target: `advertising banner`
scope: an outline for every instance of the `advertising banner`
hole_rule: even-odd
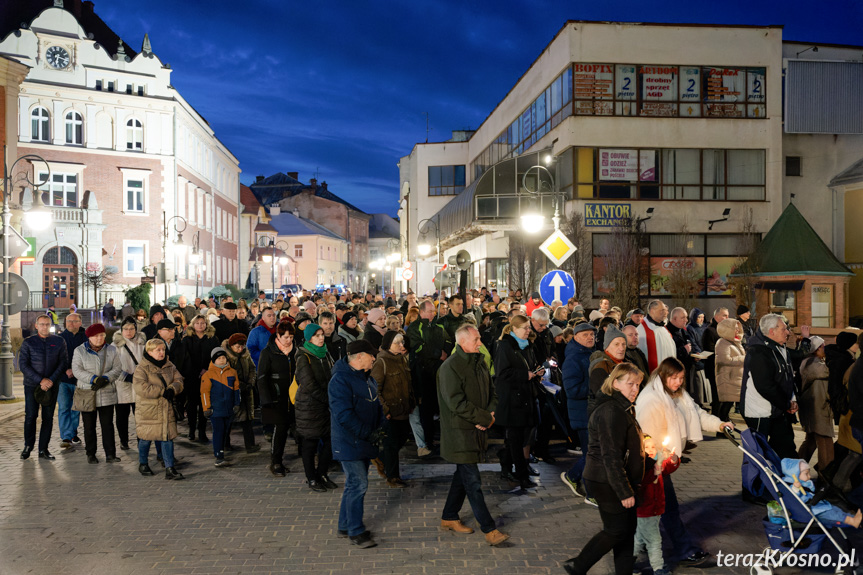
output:
[[[655,151],[651,150],[599,149],[599,181],[656,181]]]

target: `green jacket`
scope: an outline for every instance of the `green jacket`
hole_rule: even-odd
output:
[[[487,432],[476,429],[477,424],[487,427],[491,424],[497,401],[496,393],[482,354],[467,354],[459,346],[453,355],[447,358],[439,369],[437,377],[437,390],[440,407],[441,445],[441,457],[452,463],[469,464],[478,463],[485,458],[487,446]]]
[[[439,324],[445,329],[452,341],[455,341],[455,331],[465,322],[463,315],[457,317],[450,311],[438,320]]]
[[[442,352],[452,349],[452,341],[444,328],[437,324],[421,318],[411,323],[405,331],[408,337],[411,365],[417,364],[421,367],[426,368],[430,367],[436,369],[441,363],[440,359]]]

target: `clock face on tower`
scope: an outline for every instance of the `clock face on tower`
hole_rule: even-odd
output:
[[[46,60],[50,66],[56,69],[62,69],[67,67],[71,61],[67,50],[59,46],[52,46],[46,50]]]

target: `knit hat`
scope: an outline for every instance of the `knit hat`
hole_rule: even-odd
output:
[[[342,317],[342,324],[346,324],[348,323],[350,319],[356,319],[357,317],[356,313],[352,312],[346,312]]]
[[[96,323],[89,326],[85,331],[85,336],[88,338],[95,336],[101,333],[106,333],[104,325],[100,323]]]
[[[217,347],[212,350],[211,355],[211,361],[214,362],[221,356],[222,357],[227,357],[227,355],[225,351],[222,347]]]
[[[579,305],[574,306],[573,310],[573,314],[577,313],[581,313],[583,316],[584,310],[583,306],[579,304]]]
[[[149,312],[149,318],[151,318],[157,313],[161,313],[165,316],[167,316],[167,314],[162,306],[158,304],[154,304],[156,305],[151,306]]]
[[[605,332],[603,342],[603,349],[607,350],[613,340],[619,338],[623,338],[626,342],[626,335],[614,326],[610,326]]]
[[[531,299],[541,299],[539,292],[535,291],[530,294]]]
[[[176,328],[176,324],[171,320],[166,318],[159,321],[156,325],[157,331],[163,329],[168,329],[172,330]]]
[[[310,315],[304,312],[299,312],[294,320],[294,324],[298,324],[304,321],[309,321],[312,319]]]
[[[846,351],[852,347],[857,341],[857,336],[853,333],[844,331],[839,333],[836,337],[836,344],[841,350]]]
[[[594,310],[589,314],[588,319],[592,322],[601,319],[605,316],[604,315],[601,311],[597,310]]]
[[[312,301],[308,300],[304,302],[303,306],[306,311],[310,315],[316,311],[317,307]]]
[[[383,309],[379,308],[374,308],[368,311],[368,321],[371,323],[375,323],[378,319],[386,317],[386,313]]]
[[[551,325],[550,330],[552,337],[556,337],[562,334],[563,330],[563,329],[556,325]]]
[[[810,352],[815,353],[818,349],[824,345],[825,341],[821,337],[817,336],[813,336],[809,338],[810,344]]]
[[[239,343],[244,344],[248,340],[245,334],[240,333],[232,334],[228,340],[228,346],[231,347]]]
[[[137,332],[137,322],[134,316],[128,316],[122,321],[121,326],[121,330],[123,325],[124,326],[128,324],[135,326]]]
[[[380,348],[382,350],[389,350],[396,335],[399,335],[399,332],[397,331],[388,330],[383,336],[382,341]]]
[[[739,317],[743,314],[750,312],[750,310],[747,306],[743,305],[739,305],[737,308],[736,312],[736,316]]]
[[[348,355],[355,355],[361,353],[366,353],[376,357],[377,352],[371,343],[364,339],[358,339],[348,344],[346,349]]]
[[[305,341],[310,341],[317,331],[322,330],[322,328],[316,323],[312,322],[312,323],[307,324],[303,330],[304,337]]]

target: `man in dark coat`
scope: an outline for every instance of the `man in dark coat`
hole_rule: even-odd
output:
[[[81,445],[81,441],[77,434],[80,413],[71,409],[77,381],[72,372],[71,364],[74,350],[88,340],[82,327],[81,316],[76,313],[65,316],[65,330],[59,334],[66,344],[67,356],[67,362],[61,375],[58,393],[58,418],[62,448],[67,448],[73,445]]]
[[[232,302],[227,302],[222,305],[221,316],[219,320],[213,322],[216,332],[216,337],[219,342],[223,341],[236,333],[240,333],[247,336],[249,332],[249,326],[245,323],[237,319],[237,305]]]
[[[411,371],[416,396],[420,398],[420,417],[427,447],[432,450],[435,434],[434,417],[438,409],[436,383],[437,371],[453,347],[447,331],[434,321],[436,314],[435,305],[430,301],[423,301],[419,307],[420,317],[408,326],[407,333],[409,343]]]
[[[645,375],[642,381],[642,388],[646,383],[650,374],[648,367],[648,360],[644,354],[638,346],[639,341],[638,336],[638,331],[636,325],[632,324],[627,324],[621,331],[626,336],[627,344],[625,355],[625,361],[632,363]]]
[[[484,500],[478,466],[479,461],[484,458],[487,447],[486,430],[495,423],[494,413],[497,405],[497,398],[488,369],[480,353],[481,341],[478,330],[472,324],[465,324],[456,331],[456,350],[443,364],[438,373],[438,398],[441,409],[441,455],[448,461],[457,465],[442,515],[441,528],[459,533],[473,533],[472,529],[464,525],[458,517],[466,496],[489,545],[498,545],[510,537],[498,531]]]
[[[454,339],[455,332],[464,322],[464,318],[462,317],[463,309],[463,302],[460,296],[454,295],[448,300],[449,304],[449,312],[440,319],[439,322],[447,332],[451,340]]]
[[[371,459],[376,458],[379,452],[380,429],[384,421],[383,410],[380,401],[369,401],[369,395],[377,399],[377,382],[369,374],[378,350],[365,340],[357,340],[347,345],[347,356],[336,363],[328,387],[332,450],[334,458],[340,462],[345,473],[345,484],[339,512],[338,535],[349,537],[351,543],[361,548],[368,548],[376,545],[370,532],[366,530],[363,521],[365,494],[368,488],[368,471]]]
[[[688,317],[686,310],[681,307],[676,307],[671,311],[667,328],[671,334],[676,347],[677,353],[676,357],[683,364],[687,380],[690,376],[691,370],[694,364],[694,360],[691,356],[693,346],[686,328]]]
[[[844,377],[847,371],[855,363],[854,353],[858,351],[857,338],[852,332],[840,332],[836,337],[836,343],[824,346],[826,364],[829,370],[828,389],[828,394],[830,397],[841,394],[845,389]],[[837,423],[840,416],[845,414],[834,413],[835,422]]]
[[[108,302],[104,305],[102,310],[103,320],[105,323],[105,325],[111,326],[115,323],[116,319],[117,312],[115,307],[113,298],[109,298]]]
[[[337,361],[346,355],[346,347],[347,343],[345,339],[338,335],[336,328],[337,318],[332,312],[322,312],[318,317],[318,323],[324,332],[325,338],[325,345],[333,361]]]
[[[561,474],[561,479],[577,496],[587,497],[581,481],[587,454],[588,440],[588,426],[587,407],[589,392],[590,358],[594,350],[595,328],[587,322],[574,326],[574,338],[568,343],[562,372],[570,425],[573,433],[577,434],[583,455],[575,461],[571,469]]]
[[[48,451],[60,379],[68,363],[66,345],[62,337],[50,334],[52,322],[48,315],[39,315],[35,323],[37,333],[24,340],[19,351],[19,366],[23,376],[25,400],[25,415],[24,426],[25,446],[20,455],[21,459],[28,459],[36,441],[36,423],[41,408],[41,423],[38,452],[40,459],[55,460],[54,456]],[[40,404],[36,399],[35,393],[37,388],[49,393],[47,402]]]

